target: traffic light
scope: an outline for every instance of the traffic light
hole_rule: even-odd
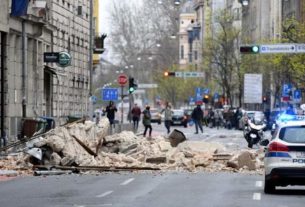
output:
[[[129,89],[128,90],[129,94],[132,94],[137,88],[137,83],[136,85],[135,81],[133,77],[130,77],[129,80]]]
[[[267,103],[268,100],[266,96],[263,96],[263,102],[266,103]]]
[[[165,77],[171,76],[175,76],[175,72],[173,72],[165,71],[164,74]]]
[[[203,102],[206,104],[210,103],[209,102],[209,95],[204,95]]]
[[[240,53],[249,54],[258,54],[260,50],[260,47],[257,45],[254,45],[250,46],[240,46]]]

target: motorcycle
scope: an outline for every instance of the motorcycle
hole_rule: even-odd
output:
[[[244,136],[248,144],[248,147],[251,148],[255,145],[259,143],[264,140],[264,130],[266,129],[267,125],[265,120],[261,117],[253,117],[252,119],[248,119],[247,123],[245,126],[244,132]]]

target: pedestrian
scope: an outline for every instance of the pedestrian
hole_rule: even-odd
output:
[[[117,110],[116,106],[115,106],[113,101],[110,101],[108,106],[106,108],[105,112],[107,115],[107,117],[109,121],[111,126],[115,127],[114,121],[115,119],[115,112],[117,112]]]
[[[215,125],[217,128],[218,130],[222,119],[222,117],[221,112],[219,110],[215,110],[214,119],[215,117]]]
[[[145,128],[144,131],[143,135],[145,138],[148,128],[149,130],[149,138],[151,138],[152,131],[151,120],[150,106],[147,105],[145,109],[142,113],[143,113],[143,124]]]
[[[209,110],[208,118],[209,116],[209,127],[212,128],[215,126],[215,116],[214,118],[215,113],[211,107]]]
[[[197,104],[197,105],[194,109],[192,113],[192,119],[194,120],[195,126],[196,131],[195,134],[198,134],[198,126],[202,133],[203,133],[202,123],[203,119],[203,112],[200,105],[201,104]]]
[[[167,134],[171,133],[170,132],[170,128],[172,121],[172,116],[173,112],[171,108],[171,106],[167,101],[165,108],[160,112],[163,113],[164,111],[164,120],[165,126],[167,130]]]
[[[141,111],[140,107],[136,104],[138,103],[135,103],[134,106],[131,111],[131,114],[133,122],[133,127],[136,132],[138,128],[138,124],[140,119],[141,113]]]
[[[233,124],[236,130],[239,130],[239,120],[240,120],[242,116],[242,112],[240,108],[238,107],[236,110],[235,114],[234,112],[234,123]]]

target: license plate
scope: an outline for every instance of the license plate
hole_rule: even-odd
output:
[[[174,124],[180,124],[180,122],[179,121],[175,121]]]
[[[296,152],[296,157],[299,158],[305,158],[305,152]]]

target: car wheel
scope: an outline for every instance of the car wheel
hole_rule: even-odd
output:
[[[265,192],[267,194],[273,194],[275,191],[275,186],[272,181],[268,180],[267,181],[265,177],[264,193]]]

